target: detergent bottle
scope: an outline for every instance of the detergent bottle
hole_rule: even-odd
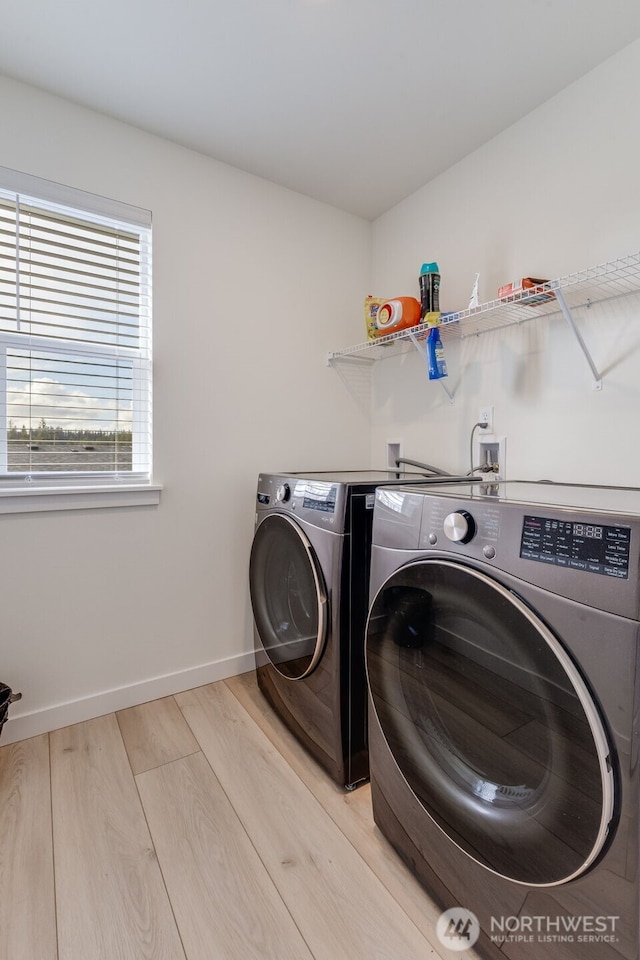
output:
[[[378,336],[408,328],[420,323],[421,311],[420,303],[413,297],[399,297],[381,304],[377,312],[376,323]]]
[[[447,376],[447,369],[443,346],[438,326],[433,326],[428,331],[426,343],[426,353],[428,365],[428,375],[430,380],[440,379]]]

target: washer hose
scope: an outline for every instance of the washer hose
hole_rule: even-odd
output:
[[[396,468],[403,464],[417,467],[428,473],[434,475],[447,477],[452,475],[438,467],[415,460],[402,458],[398,458],[395,460]]]

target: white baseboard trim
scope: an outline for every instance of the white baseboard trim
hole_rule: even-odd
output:
[[[0,740],[0,746],[26,739],[70,725],[187,690],[253,670],[255,665],[254,653],[251,651],[175,673],[152,678],[141,682],[110,690],[76,700],[53,705],[32,712],[10,717],[4,726]],[[10,715],[22,703],[10,707]]]

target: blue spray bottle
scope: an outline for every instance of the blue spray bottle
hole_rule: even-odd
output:
[[[428,364],[428,373],[429,379],[434,380],[443,378],[447,376],[447,369],[443,346],[438,327],[434,326],[428,330],[426,345],[426,353]]]

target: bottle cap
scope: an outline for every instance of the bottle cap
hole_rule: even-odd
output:
[[[436,261],[431,263],[424,263],[421,268],[420,275],[423,275],[429,273],[439,273],[439,267]]]
[[[379,307],[376,317],[377,328],[382,329],[391,325],[392,321],[395,320],[399,305],[396,300],[385,303]]]

